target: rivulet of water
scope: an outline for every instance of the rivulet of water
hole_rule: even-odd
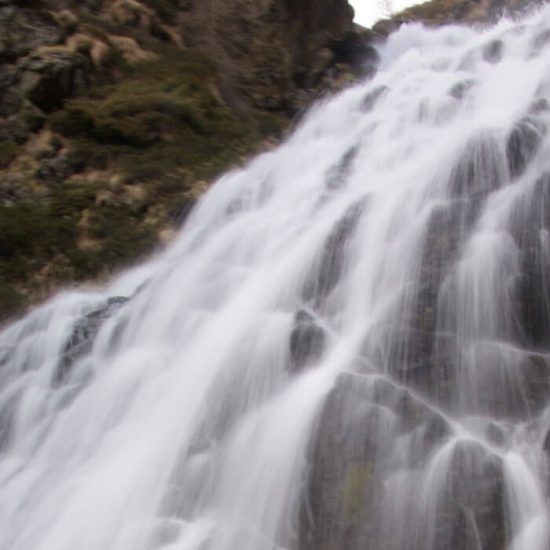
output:
[[[100,293],[64,293],[0,332],[0,550],[550,550],[550,346],[550,9],[518,24],[504,21],[491,30],[405,26],[382,46],[376,76],[313,108],[285,144],[218,180],[194,210],[170,249],[117,279]]]

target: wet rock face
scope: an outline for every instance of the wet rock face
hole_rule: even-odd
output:
[[[307,281],[303,292],[303,296],[306,303],[310,303],[315,309],[321,308],[324,302],[338,284],[343,273],[346,248],[356,229],[361,215],[366,207],[367,200],[363,199],[350,207],[328,236],[320,253],[318,265],[313,276]],[[354,153],[352,151],[345,155],[335,172],[330,175],[327,183],[329,187],[342,186],[349,166],[353,160]]]
[[[291,334],[289,345],[290,363],[289,370],[294,373],[299,372],[319,359],[324,351],[327,336],[325,332],[316,322],[313,314],[305,310],[299,310],[294,317],[294,327]]]
[[[513,235],[521,253],[521,277],[518,283],[518,301],[520,316],[520,322],[527,345],[537,348],[548,346],[548,336],[550,328],[550,320],[548,308],[550,304],[550,287],[546,276],[547,270],[550,266],[550,252],[548,238],[548,231],[550,231],[550,175],[545,175],[536,182],[531,195],[524,198],[518,206],[512,216]]]
[[[546,130],[543,124],[533,119],[526,118],[519,122],[509,135],[506,149],[510,173],[512,177],[518,177],[522,175],[526,169],[528,164],[534,157],[539,149]]]
[[[486,550],[506,547],[507,539],[506,529],[505,490],[501,460],[493,456],[477,443],[469,442],[461,442],[456,445],[449,460],[448,469],[445,473],[445,481],[440,494],[440,500],[435,520],[434,549],[441,550],[452,548],[463,550],[477,549]],[[469,483],[463,483],[466,478]]]
[[[364,112],[368,112],[372,111],[378,102],[384,95],[388,90],[388,86],[382,85],[376,88],[369,93],[364,99],[362,103],[361,107]]]
[[[450,404],[457,372],[455,356],[457,329],[445,314],[454,309],[453,298],[454,273],[461,246],[478,220],[489,194],[506,182],[505,159],[494,136],[487,134],[467,143],[456,166],[451,170],[447,200],[433,208],[425,239],[418,286],[412,288],[403,305],[403,313],[388,330],[385,345],[382,350],[375,350],[372,360],[375,364],[382,364],[401,382],[408,384],[439,403]]]
[[[424,404],[407,391],[382,378],[346,373],[339,377],[322,410],[310,452],[309,478],[302,505],[300,537],[298,547],[302,550],[332,550],[338,548],[363,548],[375,550],[386,548],[398,550],[399,546],[392,546],[392,537],[388,535],[384,521],[385,486],[392,466],[404,458],[417,465],[424,464],[431,451],[450,435],[450,427],[441,415]],[[408,446],[396,451],[395,444],[397,440],[408,441]]]
[[[122,297],[113,297],[108,299],[104,306],[84,316],[81,320],[76,323],[67,343],[61,360],[56,372],[54,383],[61,384],[69,374],[74,363],[80,358],[87,354],[91,350],[96,337],[103,324],[119,310],[128,300],[128,298]]]
[[[296,547],[302,550],[330,550],[338,548],[362,548],[368,550],[421,550],[428,547],[438,550],[456,549],[469,550],[504,548],[507,542],[503,468],[501,460],[482,445],[469,440],[454,439],[452,427],[440,413],[409,392],[382,378],[342,373],[329,396],[321,413],[310,453],[310,471],[302,506],[300,539]],[[393,519],[391,524],[385,520],[385,509]],[[399,481],[395,479],[396,470],[403,474]],[[430,495],[428,501],[421,495]]]

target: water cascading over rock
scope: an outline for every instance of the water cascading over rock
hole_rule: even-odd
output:
[[[380,66],[375,77],[314,108],[284,145],[221,179],[197,206],[171,249],[120,277],[101,293],[65,293],[0,333],[0,549],[9,550],[550,550],[550,73],[550,9],[519,25],[505,21],[485,32],[453,27],[432,31],[405,26],[380,49]]]

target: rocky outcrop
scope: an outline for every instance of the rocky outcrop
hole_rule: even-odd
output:
[[[255,106],[272,110],[288,110],[292,112],[301,107],[296,91],[306,89],[311,89],[321,82],[328,68],[335,64],[355,62],[353,40],[359,41],[353,27],[353,11],[346,0],[273,0],[261,1],[237,0],[229,2],[207,3],[196,0],[190,3],[189,12],[193,16],[182,20],[183,37],[187,45],[211,52],[215,51],[219,66],[223,69],[227,97],[236,89]]]
[[[546,0],[432,0],[412,7],[392,17],[378,22],[373,28],[379,34],[387,35],[397,29],[401,24],[411,22],[419,22],[431,26],[439,26],[450,24],[484,25],[496,23],[502,16],[518,17],[543,4]]]
[[[128,300],[128,298],[122,297],[112,297],[107,300],[104,305],[87,314],[76,323],[70,336],[65,346],[62,357],[57,367],[54,377],[54,384],[62,384],[70,374],[72,367],[76,361],[89,353],[92,348],[97,335],[103,324],[119,310]]]
[[[90,0],[82,3],[68,0],[4,0],[0,2],[0,234],[0,316],[6,317],[45,297],[60,286],[105,275],[165,242],[180,218],[179,213],[199,195],[214,177],[279,137],[293,116],[326,91],[341,89],[359,75],[368,74],[376,60],[369,33],[353,25],[353,11],[346,0],[229,0],[224,2],[131,0]]]
[[[321,412],[309,457],[310,465],[309,476],[303,501],[298,549],[307,550],[330,550],[338,548],[366,548],[376,550],[383,548],[398,548],[390,544],[392,538],[385,529],[382,505],[389,469],[399,460],[410,461],[411,469],[427,462],[430,453],[453,431],[442,415],[419,400],[409,392],[386,379],[366,373],[350,373],[340,375]],[[397,439],[408,442],[408,446],[396,451],[394,444]],[[414,503],[404,501],[398,504],[405,510]],[[417,473],[415,492],[420,489],[421,479]]]

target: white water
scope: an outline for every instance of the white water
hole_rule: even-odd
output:
[[[550,427],[550,248],[550,140],[546,134],[550,110],[541,100],[550,97],[550,44],[544,44],[550,21],[549,9],[521,26],[506,22],[484,33],[458,28],[430,31],[408,26],[387,41],[376,77],[313,109],[285,145],[220,180],[199,204],[169,251],[117,280],[101,294],[63,294],[0,333],[0,550],[447,550],[548,550],[550,546],[548,431]],[[90,349],[66,361],[72,345],[86,340],[81,331],[99,316],[103,321]],[[129,297],[102,314],[108,298]]]

